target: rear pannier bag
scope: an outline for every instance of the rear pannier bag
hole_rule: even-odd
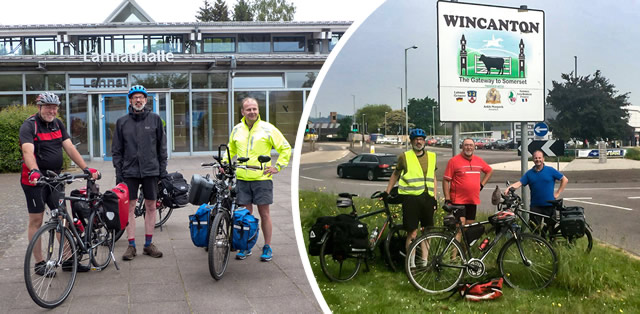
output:
[[[214,189],[214,183],[211,179],[194,174],[191,179],[190,188],[188,194],[188,203],[198,206],[202,204],[208,204],[212,193]]]
[[[324,217],[319,217],[311,228],[309,232],[309,254],[312,256],[319,256],[322,244],[322,239],[329,226],[330,228],[335,221],[335,217],[331,216],[322,216]],[[328,254],[332,253],[332,242],[330,240],[325,248],[325,254]]]
[[[167,176],[161,179],[161,189],[160,193],[162,194],[163,205],[172,208],[182,207],[188,204],[188,199],[189,185],[180,172],[174,172],[167,175]]]
[[[354,216],[346,214],[342,214],[335,217],[335,221],[331,227],[333,242],[333,249],[335,253],[337,251],[351,253],[364,253],[369,246],[367,225],[364,223],[357,220]]]
[[[584,214],[584,208],[580,207],[567,207],[560,211],[560,227],[563,237],[579,238],[584,235],[585,231],[586,224]]]
[[[189,216],[189,225],[190,233],[193,244],[197,247],[207,247],[209,240],[209,229],[212,205],[202,204],[197,210],[195,214]]]
[[[237,250],[251,250],[258,240],[259,232],[259,220],[252,215],[248,209],[244,208],[241,208],[233,212],[233,224],[232,239],[233,247]]]
[[[103,217],[105,224],[108,229],[118,231],[126,228],[128,222],[129,210],[129,194],[127,184],[121,183],[112,189],[107,191],[103,195],[103,201],[104,213]]]

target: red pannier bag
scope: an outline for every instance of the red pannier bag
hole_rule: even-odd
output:
[[[104,214],[103,218],[107,228],[109,229],[118,231],[126,228],[128,223],[129,209],[129,193],[127,185],[123,183],[117,184],[117,186],[103,194],[103,200]]]

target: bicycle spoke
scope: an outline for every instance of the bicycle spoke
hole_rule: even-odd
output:
[[[520,247],[522,251],[522,256],[515,238],[506,243],[500,253],[498,258],[500,270],[508,284],[515,288],[530,290],[540,289],[549,285],[553,280],[557,271],[557,258],[552,248],[540,237],[529,234],[522,234],[520,238]]]
[[[409,254],[406,263],[406,269],[410,282],[417,288],[430,293],[439,293],[447,291],[453,288],[459,281],[462,277],[464,269],[464,261],[461,249],[459,243],[453,239],[443,234],[437,233],[429,233],[419,238],[413,242],[409,249]]]

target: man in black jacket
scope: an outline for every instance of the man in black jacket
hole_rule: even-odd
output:
[[[167,174],[167,157],[166,136],[160,116],[152,112],[146,107],[148,93],[142,85],[134,85],[130,90],[128,94],[130,105],[128,115],[121,117],[117,121],[112,143],[112,152],[113,162],[116,172],[117,182],[123,182],[127,184],[129,191],[129,223],[127,227],[127,234],[129,245],[123,256],[123,260],[131,260],[136,256],[135,233],[135,217],[134,212],[139,186],[142,185],[146,210],[145,219],[145,242],[143,253],[157,258],[162,257],[162,253],[152,242],[152,237],[156,220],[156,203],[158,191],[158,180]]]

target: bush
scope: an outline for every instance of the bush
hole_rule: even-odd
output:
[[[640,149],[638,148],[629,148],[626,150],[625,157],[625,158],[630,159],[636,160],[640,160]]]
[[[0,111],[0,157],[0,173],[13,172],[19,172],[21,169],[21,164],[22,156],[20,147],[19,130],[26,119],[38,111],[37,107],[32,105],[28,106],[17,105],[7,107]],[[63,169],[67,169],[70,164],[70,159],[63,150]]]
[[[19,130],[24,121],[30,116],[37,112],[37,108],[34,106],[26,106],[18,105],[16,106],[9,106],[0,111],[0,156],[3,156],[0,160],[0,172],[16,172],[20,171],[22,157],[20,147],[19,134]]]

